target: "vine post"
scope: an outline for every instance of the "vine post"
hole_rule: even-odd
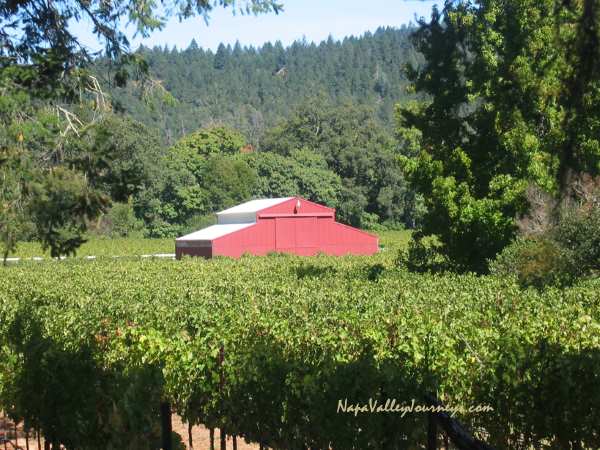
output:
[[[427,442],[428,440],[427,449],[430,450],[437,450],[437,426],[435,417],[433,413],[429,411],[428,416],[428,425]]]
[[[221,412],[223,412],[223,402],[224,378],[223,364],[224,360],[224,346],[225,345],[221,344],[219,352],[219,378],[220,376],[219,385],[219,390],[221,406]],[[220,450],[226,450],[226,432],[223,426],[221,426],[220,431]]]
[[[171,411],[171,407],[169,402],[163,401],[160,406],[161,423],[162,445],[163,450],[172,450],[172,430]]]

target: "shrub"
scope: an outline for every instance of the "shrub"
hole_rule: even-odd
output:
[[[435,236],[422,236],[417,232],[409,242],[407,250],[401,250],[396,261],[397,265],[405,267],[412,272],[424,273],[425,272],[439,272],[447,270],[450,268],[449,260],[441,250],[443,246]]]
[[[515,275],[522,287],[532,286],[540,289],[550,285],[557,286],[563,286],[571,284],[580,274],[571,251],[562,247],[556,242],[545,237],[518,239],[504,249],[490,265],[490,270],[492,274],[504,276],[509,275]]]
[[[114,203],[108,212],[103,218],[100,232],[110,237],[132,237],[141,236],[143,231],[144,226],[142,221],[136,218],[131,200],[126,203]]]
[[[596,206],[587,210],[574,211],[564,217],[554,229],[551,234],[553,239],[562,247],[571,251],[575,259],[575,264],[581,272],[584,275],[600,271],[600,207]]]

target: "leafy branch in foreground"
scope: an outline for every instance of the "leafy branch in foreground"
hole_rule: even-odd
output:
[[[213,2],[206,0],[172,0],[165,2],[134,0],[118,0],[111,2],[96,0],[62,0],[51,2],[35,0],[0,2],[0,74],[10,70],[10,77],[25,87],[35,88],[49,97],[58,89],[63,89],[65,94],[72,94],[74,86],[65,86],[74,71],[88,64],[92,57],[100,54],[85,47],[71,28],[72,23],[88,20],[93,24],[93,33],[104,46],[103,54],[116,63],[131,63],[137,58],[129,52],[129,37],[123,30],[125,24],[133,26],[138,34],[145,37],[152,32],[163,28],[168,18],[174,16],[181,20],[198,15],[207,20],[215,6],[230,7],[235,11],[245,14],[253,13],[280,12],[283,6],[275,0],[220,0]],[[122,67],[117,73],[117,80],[123,81],[127,73]]]

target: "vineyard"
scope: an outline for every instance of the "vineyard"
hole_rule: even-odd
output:
[[[48,442],[71,449],[160,448],[161,414],[166,407],[189,423],[224,430],[227,434],[273,449],[417,449],[427,445],[428,414],[351,413],[339,411],[339,401],[367,405],[370,398],[383,402],[390,397],[403,404],[437,401],[447,405],[490,405],[492,411],[456,414],[455,418],[476,437],[499,449],[558,448],[600,448],[600,282],[591,280],[566,290],[522,291],[513,280],[465,275],[416,275],[393,266],[395,253],[391,248],[371,258],[281,257],[174,261],[113,259],[15,264],[0,270],[0,409],[42,433]]]

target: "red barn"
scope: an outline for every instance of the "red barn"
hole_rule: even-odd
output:
[[[378,237],[360,230],[335,221],[335,210],[297,197],[253,200],[217,213],[217,224],[176,239],[176,256],[178,260],[184,255],[210,257],[219,255],[234,257],[238,257],[245,253],[257,255],[265,255],[270,252],[283,252],[307,256],[322,253],[333,255],[355,254],[360,255],[370,255],[378,252]]]

